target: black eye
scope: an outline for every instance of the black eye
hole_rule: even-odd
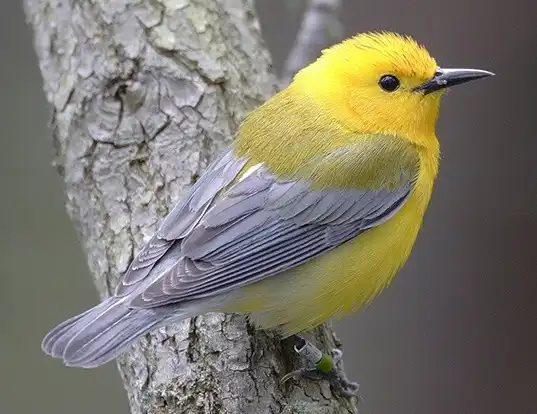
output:
[[[399,81],[395,76],[391,75],[384,75],[380,78],[379,82],[379,86],[380,85],[382,89],[388,92],[392,92],[396,90],[400,86],[400,82]]]

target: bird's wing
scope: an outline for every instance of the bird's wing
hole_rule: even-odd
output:
[[[143,283],[143,290],[136,289],[136,295],[130,303],[132,307],[149,308],[182,301],[213,296],[276,274],[305,262],[386,221],[403,205],[411,191],[417,165],[414,160],[400,169],[387,164],[374,167],[376,176],[381,176],[388,170],[389,179],[375,182],[390,182],[385,186],[348,190],[337,188],[317,189],[305,178],[283,180],[275,177],[264,164],[253,165],[238,180],[234,180],[248,160],[236,158],[228,152],[203,178],[195,190],[190,192],[185,201],[175,208],[167,218],[155,237],[142,252],[125,276],[118,293],[127,292],[130,285]],[[166,255],[172,256],[166,267],[159,266],[158,261]],[[158,277],[152,277],[151,273],[158,273]]]
[[[116,289],[116,296],[123,297],[128,295],[151,282],[161,272],[154,272],[155,266],[167,255],[171,255],[172,246],[182,239],[194,229],[209,208],[216,196],[234,180],[246,163],[246,159],[236,159],[229,150],[211,164],[206,171],[193,185],[187,192],[184,198],[178,202],[166,217],[158,230],[137,255],[127,269]]]

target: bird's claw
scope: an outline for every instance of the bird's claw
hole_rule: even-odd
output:
[[[281,382],[284,383],[291,379],[297,379],[304,378],[314,380],[319,380],[324,378],[321,372],[316,368],[301,368],[288,373],[282,377]]]
[[[323,354],[322,358],[315,364],[316,366],[312,368],[303,368],[290,372],[283,377],[281,381],[283,383],[287,382],[290,378],[297,379],[304,378],[312,380],[327,380],[338,394],[348,398],[356,395],[359,389],[359,383],[348,381],[336,368],[337,363],[342,359],[343,353],[340,349],[333,349],[330,356],[327,354]]]

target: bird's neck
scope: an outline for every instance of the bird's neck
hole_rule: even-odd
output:
[[[376,118],[371,124],[371,108],[366,108],[361,111],[356,111],[349,107],[341,104],[341,99],[345,92],[341,91],[338,97],[329,84],[304,85],[304,79],[299,77],[282,93],[286,96],[291,96],[294,104],[298,107],[316,108],[316,112],[338,124],[341,128],[357,134],[397,136],[409,142],[416,150],[420,158],[420,167],[423,174],[423,188],[432,188],[439,169],[440,147],[435,132],[439,106],[439,101],[432,101],[431,105],[423,105],[420,110],[427,111],[419,116],[409,116],[401,117],[393,116],[389,119]],[[430,122],[421,122],[420,119],[426,119]]]
[[[372,134],[362,134],[351,131],[340,121],[335,119],[327,112],[318,107],[308,96],[301,95],[288,88],[282,91],[250,114],[240,127],[233,145],[236,156],[247,156],[251,163],[265,163],[273,172],[283,176],[292,176],[318,157],[346,147],[352,149],[353,140],[363,141],[364,136],[376,136]],[[431,188],[438,170],[439,148],[437,138],[433,135],[428,137],[428,146],[402,139],[406,146],[414,148],[419,157],[420,171],[419,179],[424,189]],[[383,141],[385,147],[388,141]],[[350,149],[348,154],[354,153]],[[422,196],[428,198],[427,193]]]
[[[432,153],[436,151],[437,142],[435,137],[436,121],[438,117],[440,97],[431,97],[425,101],[416,103],[417,96],[403,95],[396,100],[387,100],[384,96],[375,94],[364,88],[356,88],[346,77],[334,79],[335,75],[324,73],[329,70],[324,65],[316,65],[302,70],[283,93],[291,96],[298,104],[316,108],[317,112],[325,115],[330,119],[337,121],[341,126],[350,132],[361,134],[374,134],[398,136],[409,141],[416,146],[425,148],[429,146]],[[319,82],[318,78],[323,78],[324,82]]]

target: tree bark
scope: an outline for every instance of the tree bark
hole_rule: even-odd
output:
[[[35,44],[47,98],[53,108],[52,127],[56,155],[54,163],[65,181],[67,209],[79,232],[98,291],[103,298],[111,294],[118,279],[140,247],[155,231],[159,222],[210,161],[230,143],[235,129],[246,113],[275,93],[277,82],[271,71],[271,64],[250,0],[24,0],[25,11],[35,33]],[[346,413],[355,411],[354,402],[333,394],[327,383],[302,381],[281,385],[280,378],[297,364],[290,348],[270,335],[251,328],[242,315],[208,314],[161,329],[141,339],[118,362],[133,413]],[[327,349],[334,346],[335,339],[330,329],[323,326],[315,331],[315,343]]]

